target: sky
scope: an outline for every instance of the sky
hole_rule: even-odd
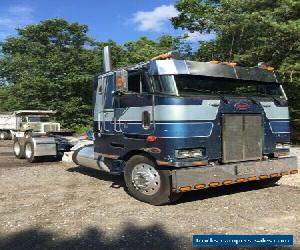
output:
[[[130,40],[135,40],[142,36],[145,36],[151,39],[156,39],[163,34],[174,35],[176,36],[188,33],[189,37],[187,40],[192,43],[198,43],[199,40],[209,40],[214,38],[214,35],[210,34],[189,33],[186,31],[174,29],[169,19],[179,14],[174,5],[176,1],[166,0],[85,0],[0,0],[0,41],[10,36],[16,35],[15,29],[19,27],[23,27],[28,24],[34,24],[46,19],[53,18],[62,18],[70,22],[75,22],[88,25],[89,29],[88,35],[98,40],[103,41],[111,39],[121,44]]]

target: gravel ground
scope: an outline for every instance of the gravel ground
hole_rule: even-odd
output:
[[[196,234],[293,234],[296,244],[294,249],[300,249],[300,217],[300,174],[282,178],[278,184],[264,189],[256,183],[241,184],[188,193],[176,204],[158,207],[142,203],[129,196],[124,190],[124,184],[121,177],[113,177],[94,170],[76,166],[70,163],[44,163],[30,164],[23,160],[15,159],[11,152],[11,142],[0,141],[0,249],[144,249],[191,249],[191,235]],[[300,149],[294,148],[292,152],[300,157]]]

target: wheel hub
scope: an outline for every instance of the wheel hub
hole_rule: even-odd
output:
[[[152,166],[148,164],[139,164],[134,167],[134,168],[132,172],[132,182],[135,189],[142,193],[147,195],[151,195],[155,193],[159,190],[160,186],[160,176],[156,169]]]

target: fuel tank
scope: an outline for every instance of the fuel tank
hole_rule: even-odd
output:
[[[104,161],[104,157],[99,156],[97,157],[94,152],[94,145],[86,145],[74,151],[72,158],[73,162],[77,164],[78,165],[86,167],[104,171],[106,172],[110,172],[110,170],[109,168]]]

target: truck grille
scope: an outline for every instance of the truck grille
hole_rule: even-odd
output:
[[[261,115],[245,115],[227,114],[222,115],[222,135],[223,157],[223,163],[241,161],[254,160],[261,159],[262,155],[262,136],[263,132],[262,119]]]
[[[56,124],[44,124],[44,132],[53,132],[58,131],[58,125]]]

